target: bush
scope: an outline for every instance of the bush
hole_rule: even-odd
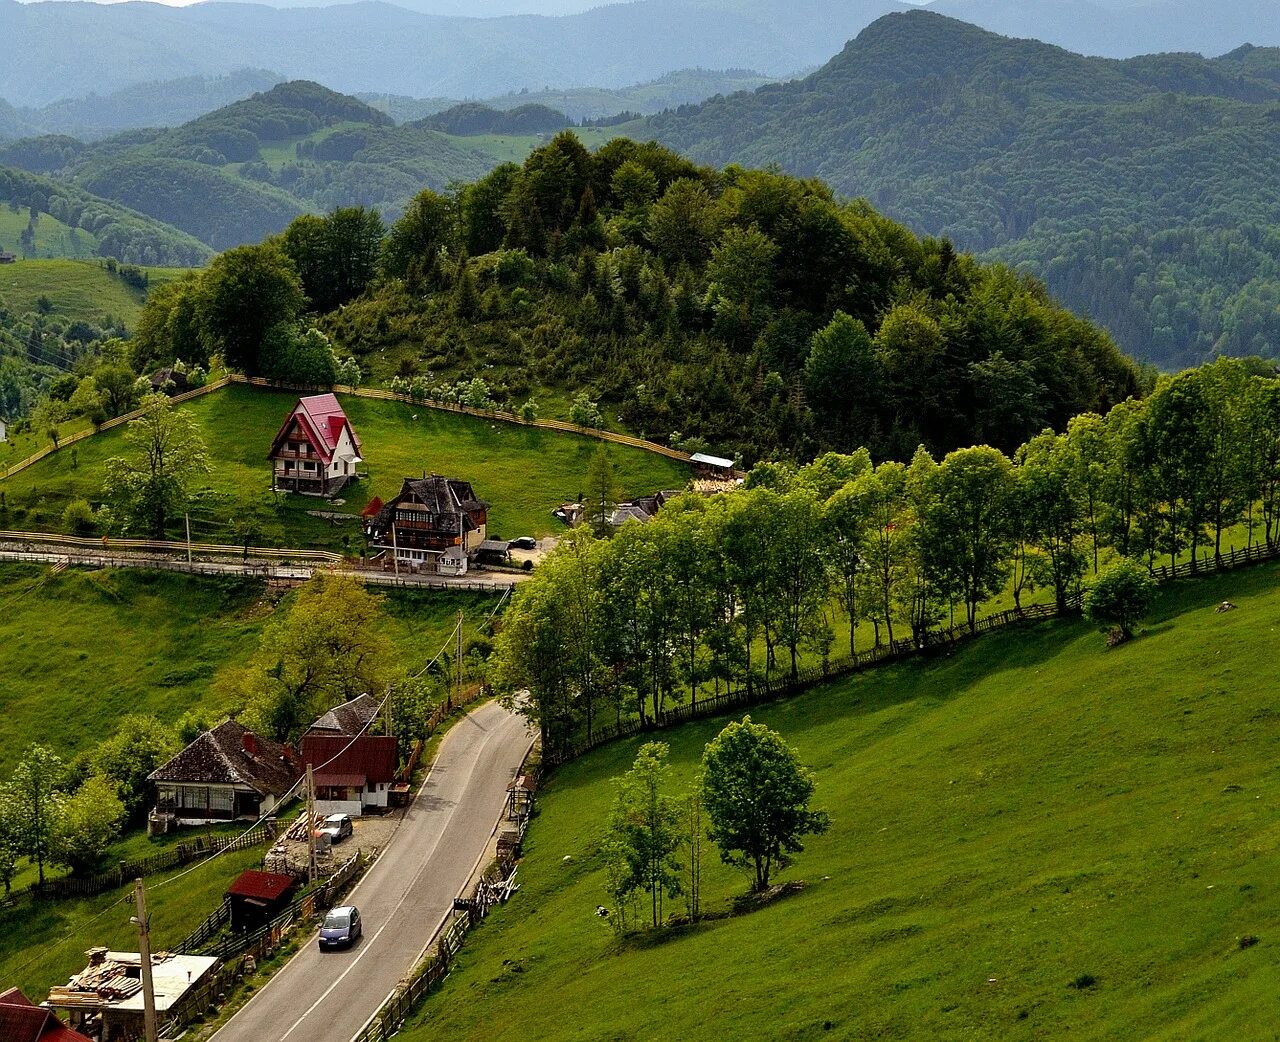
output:
[[[91,533],[95,526],[94,513],[89,503],[83,499],[76,499],[69,502],[63,513],[62,521],[64,530],[70,534],[77,535],[86,535]]]
[[[1128,559],[1121,559],[1101,571],[1087,591],[1084,602],[1084,614],[1089,620],[1099,624],[1104,631],[1116,631],[1122,640],[1131,639],[1133,628],[1149,611],[1156,592],[1156,583],[1146,568]]]

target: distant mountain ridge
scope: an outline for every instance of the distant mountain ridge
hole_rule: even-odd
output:
[[[623,131],[656,138],[707,163],[779,164],[790,172],[821,177],[843,193],[861,197],[921,233],[949,236],[960,246],[1023,265],[1045,278],[1068,305],[1107,326],[1128,352],[1173,366],[1219,352],[1280,354],[1280,210],[1280,51],[1247,47],[1213,60],[1180,53],[1121,60],[1083,57],[1040,42],[1004,38],[924,10],[885,17],[866,29],[826,66],[807,78],[660,114]]]
[[[304,80],[281,84],[171,129],[136,129],[89,145],[64,135],[48,135],[0,144],[0,163],[52,177],[165,222],[217,250],[261,239],[284,228],[293,218],[307,211],[326,211],[342,205],[371,205],[393,219],[410,197],[425,187],[443,188],[452,180],[479,177],[495,163],[492,157],[463,147],[433,129],[415,126],[395,127],[389,115],[358,100]]]

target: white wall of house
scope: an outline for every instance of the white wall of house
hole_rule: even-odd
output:
[[[361,791],[359,799],[331,800],[317,800],[315,804],[317,812],[324,815],[343,814],[353,817],[361,816],[364,810],[370,808],[387,808],[389,801],[390,784],[386,783],[367,784]]]
[[[338,442],[335,448],[333,458],[328,470],[328,476],[332,477],[352,475],[355,473],[355,463],[350,461],[358,456],[348,428],[344,427],[341,432]]]

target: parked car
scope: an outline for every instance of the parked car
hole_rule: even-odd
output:
[[[520,536],[510,542],[512,548],[529,551],[537,549],[537,541],[534,537],[528,536]]]
[[[321,951],[341,947],[351,947],[362,935],[362,923],[359,911],[355,906],[340,906],[330,910],[323,921],[319,934],[318,944]]]
[[[328,816],[317,833],[328,836],[332,844],[337,844],[343,839],[353,834],[353,827],[350,817],[345,814],[334,814]]]

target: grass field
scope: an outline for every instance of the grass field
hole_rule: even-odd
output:
[[[0,932],[0,979],[8,986],[19,986],[33,1001],[41,1002],[52,985],[63,983],[86,965],[85,951],[91,946],[104,945],[116,950],[137,951],[137,928],[128,921],[134,912],[131,887],[88,898],[26,903],[4,910],[5,929]],[[256,847],[226,854],[192,871],[191,866],[147,879],[147,906],[152,925],[152,949],[158,951],[177,945],[215,910],[229,884],[241,870],[260,866],[264,848]],[[165,878],[176,879],[168,885]]]
[[[106,315],[122,321],[130,328],[136,323],[145,301],[145,293],[129,286],[106,270],[98,260],[23,260],[0,268],[0,301],[12,311],[19,314],[35,310],[38,297],[47,297],[52,305],[54,316],[100,323]],[[157,286],[181,274],[182,269],[152,268],[148,270],[151,287]]]
[[[47,213],[41,212],[38,216],[33,243],[36,257],[66,257],[89,258],[96,256],[98,241],[92,233],[70,227]],[[22,256],[21,236],[28,226],[29,214],[27,208],[15,212],[7,207],[0,207],[0,249]]]
[[[521,891],[472,935],[442,992],[431,998],[401,1038],[454,1040],[811,1039],[1180,1039],[1273,1038],[1280,1028],[1274,985],[1279,972],[1280,852],[1276,630],[1280,623],[1280,569],[1270,565],[1168,589],[1138,640],[1111,651],[1085,623],[1055,623],[988,636],[944,658],[867,673],[752,714],[783,732],[818,775],[817,802],[834,820],[783,877],[808,881],[804,891],[755,912],[622,942],[594,912],[606,895],[596,839],[612,795],[608,779],[625,771],[638,743],[612,745],[557,772],[544,791],[520,871]],[[722,719],[667,732],[677,776],[685,781]],[[706,866],[704,909],[718,910],[747,887],[747,878],[716,863]],[[1240,609],[1217,615],[1213,607],[1229,597]]]
[[[346,396],[343,405],[363,443],[363,456],[371,477],[349,488],[343,506],[334,507],[312,497],[286,496],[271,511],[262,539],[277,545],[341,548],[346,535],[354,552],[362,543],[357,523],[336,526],[307,514],[307,510],[338,509],[357,514],[375,494],[385,500],[398,492],[403,478],[433,472],[471,480],[478,495],[490,503],[489,532],[509,539],[522,534],[544,535],[557,530],[552,508],[579,495],[596,442],[592,439],[389,402]],[[234,503],[250,496],[271,504],[267,455],[275,432],[295,402],[296,395],[233,385],[185,404],[200,423],[207,440],[212,469],[207,482],[215,497],[192,517],[196,538],[228,538]],[[103,461],[122,452],[123,431],[118,428],[66,448],[0,482],[7,509],[0,513],[0,525],[26,529],[57,528],[65,504],[72,498],[100,499]],[[686,485],[690,475],[687,466],[643,450],[609,447],[625,495],[637,495]]]
[[[0,778],[5,778],[28,744],[44,743],[68,760],[110,735],[120,717],[132,713],[152,714],[171,723],[191,709],[215,717],[224,709],[213,689],[219,673],[244,663],[256,648],[261,630],[277,607],[260,582],[136,570],[68,571],[53,576],[34,565],[0,565],[0,644],[5,650],[0,662]],[[497,596],[439,591],[390,591],[384,598],[384,626],[406,666],[417,667],[429,660],[452,629],[459,609],[478,624]]]

